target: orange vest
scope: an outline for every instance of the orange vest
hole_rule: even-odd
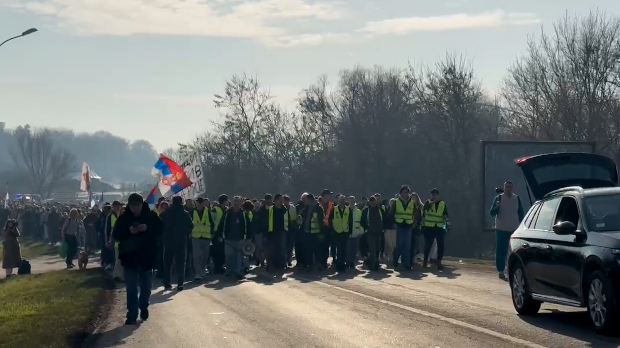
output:
[[[323,221],[325,226],[329,226],[329,217],[333,208],[333,204],[330,200],[327,205],[327,209],[324,209],[324,217]]]

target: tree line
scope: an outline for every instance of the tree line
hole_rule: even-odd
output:
[[[222,115],[209,131],[186,144],[180,144],[180,151],[200,150],[204,160],[207,189],[210,195],[225,193],[259,197],[267,193],[288,193],[296,197],[303,192],[316,193],[325,188],[359,197],[377,192],[385,196],[395,193],[403,182],[409,184],[424,197],[436,186],[449,206],[458,246],[466,245],[479,254],[487,250],[488,236],[481,236],[480,213],[480,140],[597,141],[598,151],[620,160],[620,79],[620,18],[597,12],[581,17],[568,15],[555,22],[552,28],[528,39],[528,49],[509,67],[499,93],[495,96],[487,95],[467,58],[457,54],[447,54],[443,60],[431,66],[409,66],[405,68],[357,67],[342,70],[335,82],[322,75],[315,83],[300,91],[295,110],[285,110],[257,77],[245,74],[233,76],[226,84],[222,93],[215,95],[214,105]]]
[[[0,122],[0,182],[7,183],[10,193],[28,193],[39,194],[46,199],[51,193],[57,190],[77,191],[79,187],[79,177],[82,162],[88,162],[91,170],[108,182],[139,182],[147,177],[157,156],[157,152],[147,140],[130,141],[107,132],[101,131],[93,133],[75,133],[69,130],[44,128],[36,129],[29,125],[19,126],[14,129],[7,129],[4,123]],[[93,191],[105,190],[109,192],[113,187],[93,180]]]

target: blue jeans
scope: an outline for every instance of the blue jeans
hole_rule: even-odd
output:
[[[410,260],[411,262],[410,252],[411,254],[411,250],[412,226],[404,226],[396,225],[396,245],[393,252],[393,262],[396,264],[401,257],[403,266],[407,268],[411,267]]]
[[[234,275],[239,276],[244,274],[243,269],[243,252],[242,248],[245,241],[243,240],[225,240],[225,252],[226,274]]]
[[[498,272],[504,272],[506,263],[506,259],[508,251],[508,245],[510,237],[512,233],[511,231],[496,230],[496,249],[495,260],[496,268]]]
[[[127,301],[127,319],[136,320],[138,316],[138,308],[141,311],[148,309],[151,294],[152,278],[152,270],[140,270],[133,268],[124,268],[124,280],[126,285]],[[140,288],[139,298],[138,296],[138,288]]]

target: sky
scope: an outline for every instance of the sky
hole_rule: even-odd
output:
[[[71,129],[77,132],[104,130],[131,140],[147,139],[160,151],[191,139],[209,129],[219,114],[213,106],[213,94],[222,92],[226,81],[234,74],[246,73],[257,76],[283,106],[292,109],[300,90],[314,83],[320,75],[326,74],[335,83],[340,70],[357,66],[406,67],[409,61],[419,64],[431,64],[443,58],[447,52],[464,54],[471,60],[478,78],[490,93],[498,90],[507,70],[519,55],[525,52],[528,36],[540,34],[541,28],[549,29],[554,21],[566,15],[584,15],[597,8],[611,15],[620,15],[620,1],[614,0],[543,0],[500,1],[482,0],[336,0],[330,1],[294,0],[0,0],[0,42],[34,26],[39,32],[12,41],[0,47],[0,121],[12,127],[22,124]]]

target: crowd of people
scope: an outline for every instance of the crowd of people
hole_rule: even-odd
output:
[[[359,202],[353,197],[324,190],[319,197],[305,192],[296,204],[285,194],[267,194],[262,200],[220,195],[215,203],[201,196],[194,200],[173,197],[171,201],[161,198],[152,211],[138,193],[130,194],[126,207],[117,201],[103,207],[100,229],[104,246],[102,253],[102,265],[111,270],[117,281],[124,281],[127,289],[127,324],[136,323],[139,311],[142,320],[148,319],[148,305],[153,274],[160,277],[166,290],[171,290],[173,274],[177,290],[181,291],[188,275],[201,282],[209,273],[224,274],[229,277],[244,278],[249,269],[251,260],[275,276],[281,275],[296,261],[295,267],[312,272],[333,266],[337,272],[346,272],[357,265],[360,258],[371,271],[379,270],[381,258],[391,266],[406,271],[415,266],[418,247],[422,250],[422,267],[429,265],[433,243],[437,244],[436,266],[441,269],[445,234],[450,227],[447,206],[441,199],[437,189],[431,190],[431,197],[424,202],[404,184],[394,198],[384,201],[378,193]],[[248,255],[248,243],[252,252]]]

